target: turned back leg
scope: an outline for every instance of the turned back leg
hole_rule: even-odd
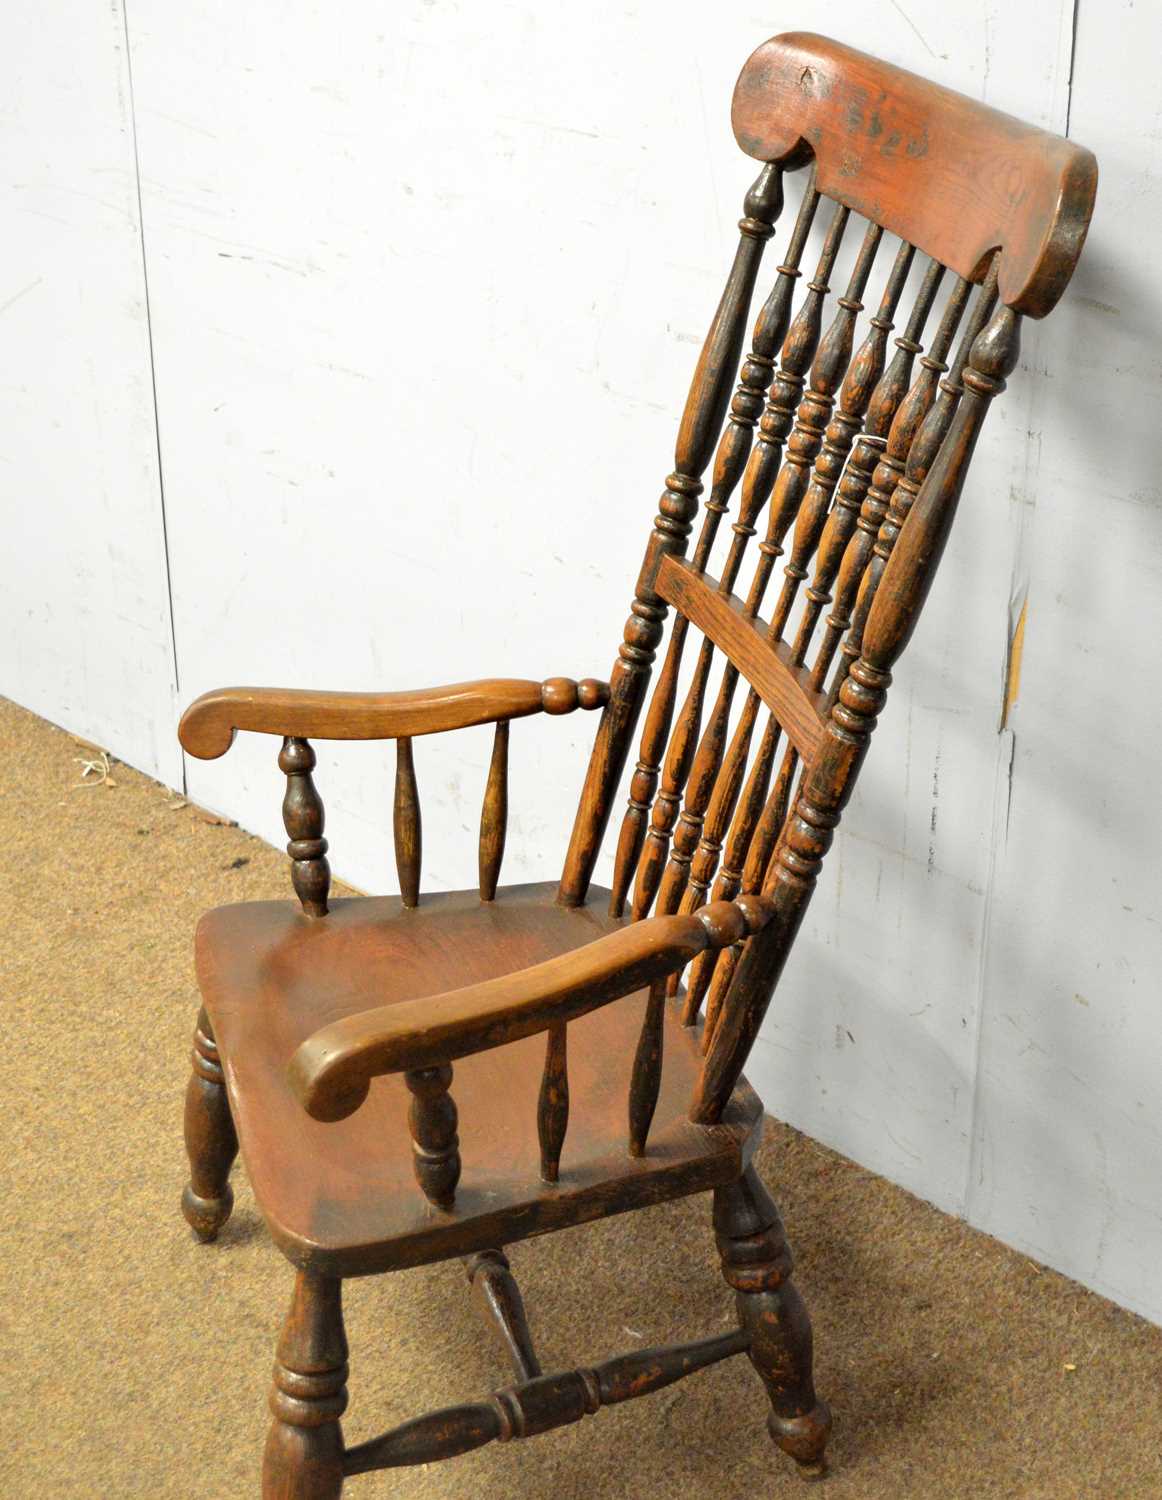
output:
[[[201,1009],[195,1029],[192,1056],[193,1070],[187,1087],[184,1116],[185,1141],[192,1177],[182,1196],[182,1211],[197,1237],[204,1242],[213,1241],[231,1214],[234,1199],[228,1176],[239,1147],[228,1102],[218,1049],[205,1010]]]
[[[263,1500],[338,1500],[342,1490],[344,1444],[339,1420],[346,1407],[347,1347],[341,1312],[341,1281],[299,1270],[291,1305],[277,1350],[270,1401],[273,1420],[267,1440],[263,1466]]]
[[[771,1405],[767,1426],[775,1443],[795,1459],[805,1477],[820,1477],[825,1471],[823,1454],[832,1423],[828,1405],[816,1397],[812,1373],[812,1330],[803,1300],[790,1280],[792,1259],[778,1211],[754,1169],[750,1167],[737,1182],[714,1190],[714,1225],[725,1280],[735,1290],[740,1326],[752,1335],[748,1356],[766,1386]]]

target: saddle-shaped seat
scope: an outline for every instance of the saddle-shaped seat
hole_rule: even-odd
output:
[[[313,922],[292,902],[247,903],[217,908],[202,917],[195,940],[198,981],[223,1060],[231,1110],[256,1200],[276,1241],[292,1261],[339,1277],[389,1270],[507,1244],[556,1228],[735,1181],[745,1168],[763,1115],[758,1098],[743,1084],[719,1127],[709,1132],[690,1123],[690,1103],[702,1060],[697,1035],[667,1009],[659,1093],[647,1150],[640,1158],[627,1154],[626,1101],[647,995],[641,990],[578,1019],[569,1031],[569,1085],[584,1105],[574,1111],[555,1190],[546,1195],[536,1123],[543,1043],[532,1037],[465,1058],[455,1066],[455,1094],[461,1124],[480,1145],[448,1211],[436,1209],[416,1189],[408,1118],[409,1094],[400,1076],[375,1078],[364,1106],[334,1124],[311,1119],[289,1085],[288,1063],[300,1044],[321,1027],[348,1015],[484,981],[568,952],[621,927],[595,889],[596,904],[572,909],[556,903],[556,883],[507,888],[485,904],[477,891],[430,895],[414,910],[395,897],[335,899],[324,922]]]

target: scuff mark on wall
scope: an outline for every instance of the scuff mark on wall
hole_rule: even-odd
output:
[[[1001,738],[1000,763],[1005,780],[1005,802],[1002,834],[1005,844],[1008,839],[1012,804],[1016,740],[1011,721],[1019,698],[1028,607],[1028,581],[1024,577],[1010,595],[1002,685],[1002,699],[998,732]]]
[[[1004,668],[1002,702],[999,731],[1009,728],[1011,715],[1019,697],[1022,664],[1028,605],[1028,585],[1026,581],[1010,601],[1009,610],[1009,625]]]
[[[938,819],[940,764],[940,747],[938,742],[934,764],[931,793],[932,800],[931,805],[929,833],[930,833],[927,857],[927,871],[930,876],[935,872],[936,852],[935,844]]]
[[[1011,819],[1015,762],[1015,734],[1010,729],[1002,729],[1001,734],[1002,742],[1000,752],[1001,761],[1005,778],[1005,801],[1003,831],[1003,842],[1007,845]]]

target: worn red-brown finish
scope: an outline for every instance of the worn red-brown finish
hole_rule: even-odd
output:
[[[489,679],[435,688],[384,693],[337,692],[288,688],[230,687],[205,693],[186,709],[179,726],[179,739],[185,751],[201,759],[214,759],[226,753],[239,730],[287,736],[347,740],[366,740],[417,736],[540,713],[563,714],[578,708],[597,709],[608,700],[608,685],[590,678],[578,682],[555,677],[542,683],[517,679]]]
[[[742,601],[714,587],[715,581],[695,574],[682,562],[667,557],[660,574],[659,591],[728,656],[753,687],[759,698],[775,713],[802,754],[811,756],[822,738],[825,703],[809,683],[809,675],[793,663],[791,650],[783,641],[769,639],[769,625],[759,616],[748,613]]]
[[[963,276],[978,280],[992,251],[1000,249],[1000,299],[1021,313],[1040,318],[1052,309],[1067,284],[1082,249],[1096,194],[1097,164],[1088,149],[827,38],[807,33],[787,33],[762,44],[748,60],[736,85],[732,113],[735,136],[744,152],[760,160],[792,164],[814,158],[818,190],[878,223]]]
[[[199,698],[180,724],[184,749],[206,759],[225,753],[238,729],[278,736],[293,887],[298,900],[224,907],[203,918],[195,944],[202,999],[184,1121],[191,1173],[182,1208],[200,1240],[219,1236],[232,1211],[229,1169],[240,1145],[263,1217],[297,1275],[275,1369],[263,1482],[265,1500],[336,1500],[349,1474],[446,1459],[484,1445],[548,1432],[744,1352],[768,1391],[768,1432],[809,1478],[822,1473],[831,1415],[813,1384],[811,1329],[777,1210],[750,1164],[762,1110],[742,1073],[939,565],[987,413],[1018,361],[1021,316],[1048,313],[1069,279],[1085,236],[1097,177],[1088,151],[826,39],[789,34],[762,45],[745,66],[734,97],[735,134],[763,166],[743,199],[737,248],[695,372],[610,679],[493,679],[426,690],[370,694],[230,688]],[[702,1190],[714,1191],[714,1231],[738,1326],[709,1338],[544,1373],[504,1245]],[[349,1449],[339,1424],[347,1401],[342,1279],[460,1256],[475,1296],[516,1376],[515,1386],[413,1420]],[[503,887],[512,720],[602,709],[559,885]],[[395,740],[393,827],[401,896],[330,900],[325,814],[311,738]],[[495,724],[477,839],[478,892],[423,893],[420,735]],[[785,173],[810,166],[795,220],[746,339],[763,254],[783,209]],[[613,807],[624,798],[610,893],[589,886]],[[633,774],[620,784],[643,715]]]
[[[744,1088],[726,1129],[709,1132],[688,1120],[689,1100],[702,1061],[695,1036],[667,1009],[665,1062],[647,1153],[634,1159],[627,1150],[626,1097],[646,1000],[642,989],[569,1025],[569,1077],[575,1099],[557,1190],[546,1193],[535,1119],[542,1049],[538,1035],[456,1060],[452,1085],[463,1143],[463,1170],[448,1214],[435,1213],[415,1182],[409,1111],[411,1096],[401,1076],[372,1078],[364,1105],[337,1123],[319,1122],[302,1107],[290,1071],[291,1060],[312,1034],[372,1010],[408,1011],[452,982],[486,984],[496,976],[577,951],[610,933],[634,934],[593,906],[569,910],[556,903],[554,884],[509,888],[494,902],[482,904],[476,892],[431,895],[413,912],[393,897],[335,900],[325,922],[311,922],[285,902],[248,903],[212,911],[199,924],[197,974],[225,1061],[226,1080],[251,1184],[271,1232],[295,1264],[341,1276],[384,1270],[508,1244],[549,1229],[699,1189],[736,1177],[749,1156],[760,1111],[754,1095]]]

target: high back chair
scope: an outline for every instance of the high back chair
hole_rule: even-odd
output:
[[[335,1500],[348,1474],[451,1457],[488,1443],[540,1434],[744,1352],[767,1387],[770,1435],[809,1475],[821,1472],[831,1416],[812,1386],[811,1332],[777,1211],[751,1164],[763,1111],[742,1072],[940,560],[987,410],[1017,363],[1021,318],[1050,312],[1080,255],[1094,199],[1097,169],[1090,152],[822,37],[792,33],[763,44],[746,63],[734,92],[733,131],[762,168],[745,198],[737,251],[698,364],[610,680],[489,680],[424,691],[369,694],[234,688],[204,695],[183,716],[180,742],[195,757],[221,756],[239,729],[278,736],[296,902],[249,903],[212,910],[197,928],[197,971],[203,998],[184,1122],[192,1175],[182,1206],[198,1237],[213,1240],[231,1212],[230,1166],[240,1144],[262,1216],[297,1276],[277,1356],[262,1485],[267,1500]],[[736,1294],[737,1327],[692,1343],[625,1354],[593,1367],[542,1374],[503,1247],[525,1238],[709,1189],[724,1278]],[[343,1280],[459,1256],[512,1361],[514,1384],[347,1449],[341,1431],[347,1369],[340,1294]],[[509,725],[515,718],[600,710],[561,882],[497,888],[505,837]],[[396,740],[395,841],[402,896],[332,901],[312,738]],[[412,738],[487,722],[496,726],[479,835],[479,891],[420,896],[421,825]],[[782,208],[784,173],[807,173],[801,203],[739,365],[760,259]],[[612,891],[594,889],[590,878],[611,819],[616,846]],[[830,310],[832,272],[844,246],[850,267]],[[635,738],[638,746],[623,812],[619,789]]]

